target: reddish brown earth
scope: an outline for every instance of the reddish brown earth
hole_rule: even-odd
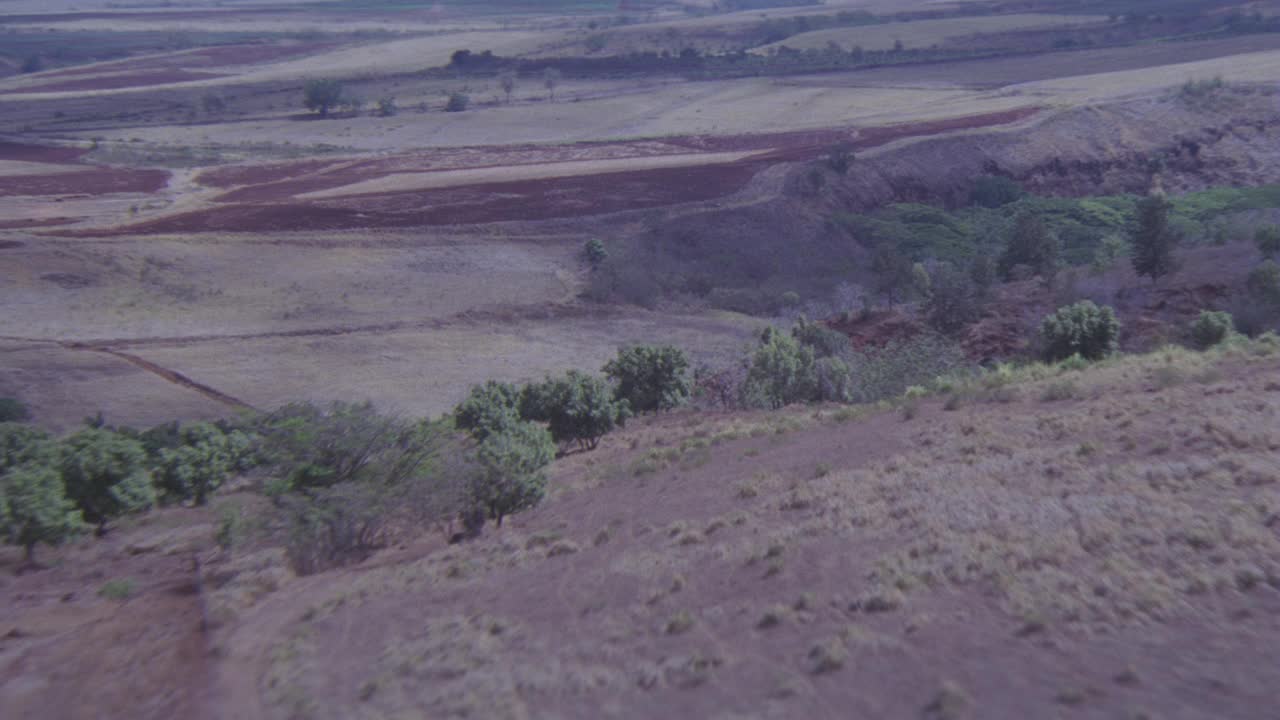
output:
[[[77,162],[81,157],[87,153],[86,149],[71,147],[58,147],[30,145],[8,142],[0,142],[0,160],[35,162],[50,164],[68,164]]]
[[[47,195],[102,195],[116,193],[154,193],[165,187],[170,174],[164,170],[114,168],[99,166],[86,166],[86,170],[82,172],[40,175],[0,177],[0,196]]]
[[[253,232],[454,225],[585,216],[711,200],[741,191],[756,173],[775,163],[811,160],[831,151],[833,145],[844,145],[854,150],[867,149],[901,139],[1013,123],[1039,112],[1033,107],[997,113],[856,130],[839,129],[717,138],[698,136],[663,139],[664,146],[711,152],[761,150],[761,154],[733,163],[620,172],[594,175],[466,185],[450,188],[367,194],[321,200],[291,200],[292,196],[398,173],[420,171],[449,164],[451,153],[473,153],[486,158],[472,167],[505,166],[493,148],[465,148],[440,154],[421,154],[361,161],[343,165],[337,160],[216,169],[201,176],[200,181],[219,187],[243,185],[217,199],[232,204],[175,215],[111,230],[88,230],[75,233],[84,236],[214,231]],[[601,144],[601,149],[652,155],[659,154],[653,145]],[[514,153],[531,151],[527,147],[507,150]],[[579,158],[568,148],[558,151]]]
[[[70,80],[6,90],[0,90],[0,94],[27,94],[53,92],[86,91],[141,87],[225,77],[224,74],[190,71],[177,69],[156,72],[101,76],[77,80]]]
[[[25,219],[9,220],[0,220],[0,229],[18,229],[64,225],[73,223],[83,219],[78,217],[60,217],[56,218]]]

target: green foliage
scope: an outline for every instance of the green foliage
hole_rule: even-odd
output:
[[[383,545],[399,504],[399,486],[371,482],[347,482],[286,494],[280,498],[288,530],[287,554],[296,570],[303,574],[318,572],[332,566],[359,560]]]
[[[852,349],[851,341],[847,335],[816,322],[811,322],[802,317],[792,329],[791,334],[801,344],[812,349],[816,358],[833,357],[841,357],[847,355]]]
[[[617,356],[604,366],[603,373],[615,383],[615,398],[627,403],[632,412],[639,413],[666,411],[679,406],[688,400],[692,389],[689,373],[689,361],[684,352],[673,346],[637,345],[620,349]]]
[[[1257,229],[1254,237],[1255,243],[1259,251],[1265,259],[1271,259],[1280,253],[1280,226],[1272,225],[1267,225]]]
[[[820,402],[848,403],[853,397],[853,377],[849,366],[840,356],[824,356],[818,358],[814,364],[815,386],[816,390],[814,399]]]
[[[878,294],[882,295],[891,305],[906,294],[913,277],[913,265],[910,259],[901,253],[890,242],[882,242],[876,249],[872,257],[870,269],[874,276],[874,286]]]
[[[1117,234],[1110,234],[1105,237],[1095,252],[1092,264],[1094,270],[1101,272],[1113,267],[1120,259],[1128,256],[1130,249],[1128,241],[1123,237]]]
[[[1176,270],[1177,264],[1173,254],[1179,239],[1177,233],[1169,227],[1169,212],[1172,206],[1163,195],[1156,194],[1143,199],[1138,203],[1135,227],[1132,234],[1132,244],[1133,248],[1132,263],[1137,275],[1150,277],[1153,281]]]
[[[489,436],[479,445],[477,455],[482,470],[472,478],[470,493],[471,501],[501,526],[504,516],[535,506],[546,493],[546,477],[543,470],[555,457],[555,446],[551,433],[536,423],[522,421],[513,424]]]
[[[304,86],[304,106],[309,110],[317,112],[323,117],[333,108],[341,104],[344,90],[342,83],[338,80],[333,78],[314,78],[307,81]]]
[[[858,403],[872,403],[901,396],[912,386],[931,386],[937,378],[954,373],[967,365],[967,359],[958,344],[938,335],[926,334],[910,338],[892,341],[881,347],[867,347],[854,352],[848,359],[852,381],[850,401]]]
[[[970,204],[988,208],[997,208],[1019,200],[1025,194],[1021,185],[1011,178],[1000,176],[984,176],[977,180],[970,195]]]
[[[1202,311],[1190,327],[1190,335],[1192,343],[1196,348],[1204,350],[1219,344],[1231,336],[1234,331],[1234,322],[1230,313],[1224,312]]]
[[[83,527],[83,520],[73,501],[67,498],[62,478],[54,467],[40,463],[29,463],[12,469],[0,475],[0,533],[7,543],[25,548],[27,563],[33,563],[35,548],[40,543],[57,545],[79,533]]]
[[[769,327],[761,335],[760,342],[751,359],[746,379],[741,391],[743,405],[777,409],[793,403],[812,402],[817,396],[817,378],[815,372],[815,354],[812,348],[799,342],[792,336]]]
[[[51,459],[54,447],[48,434],[29,425],[13,422],[2,422],[0,426],[0,475],[15,467],[37,461],[47,461]]]
[[[324,487],[345,483],[371,481],[397,483],[420,476],[427,471],[436,455],[441,435],[441,428],[425,423],[408,421],[397,417],[380,414],[371,403],[336,403],[323,407],[302,403],[287,405],[261,418],[256,426],[263,439],[266,460],[280,470],[292,489]]]
[[[1043,320],[1040,330],[1046,360],[1053,362],[1065,359],[1077,354],[1088,360],[1098,360],[1114,352],[1118,346],[1120,324],[1112,308],[1108,306],[1099,307],[1091,301],[1086,300],[1060,309]]]
[[[583,258],[593,270],[597,269],[609,258],[609,254],[603,242],[598,239],[592,239],[587,241],[584,245],[582,253]]]
[[[194,423],[180,430],[181,442],[176,447],[159,449],[157,466],[154,472],[156,484],[168,502],[192,501],[197,505],[204,505],[211,494],[224,483],[230,474],[239,467],[243,457],[249,452],[251,441],[247,435],[237,430],[225,433],[218,427],[209,423]]]
[[[470,98],[467,94],[456,91],[450,94],[445,107],[445,112],[464,112],[469,106]]]
[[[1026,266],[1033,274],[1050,279],[1056,272],[1059,265],[1060,248],[1057,239],[1042,218],[1037,215],[1026,213],[1017,217],[1003,252],[998,261],[998,269],[1001,276],[1007,279],[1014,277],[1017,266]]]
[[[96,524],[101,533],[109,520],[127,514],[147,509],[155,504],[156,493],[148,467],[148,458],[142,443],[116,432],[101,428],[86,428],[65,438],[59,443],[58,466],[68,496],[82,512],[86,521]]]
[[[25,422],[31,419],[31,414],[28,406],[19,399],[8,397],[2,397],[0,400],[0,423],[17,422]]]
[[[520,402],[520,414],[523,420],[546,422],[555,442],[562,446],[575,442],[581,449],[595,449],[603,436],[625,423],[631,412],[625,400],[617,400],[609,383],[600,377],[573,370],[558,378],[548,378],[543,382],[526,386]]]
[[[470,433],[478,441],[483,441],[491,434],[502,430],[519,421],[519,406],[521,391],[511,384],[491,380],[481,385],[473,386],[466,399],[456,407],[453,414],[455,426]]]

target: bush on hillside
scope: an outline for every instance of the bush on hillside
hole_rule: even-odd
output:
[[[852,349],[851,341],[847,335],[816,322],[811,322],[802,317],[792,329],[792,336],[801,344],[812,349],[816,358],[835,357],[842,357],[847,355]]]
[[[741,389],[742,403],[747,406],[777,409],[790,404],[810,402],[817,398],[817,378],[815,374],[815,354],[812,348],[799,342],[790,335],[771,327],[762,332],[758,346],[751,358],[746,379]]]
[[[330,110],[340,105],[343,99],[343,85],[339,80],[331,78],[315,78],[306,82],[304,86],[304,105],[307,109],[318,113],[322,117],[327,116]]]
[[[54,448],[53,441],[47,433],[29,425],[13,422],[2,422],[0,426],[0,476],[12,468],[35,461],[51,461]]]
[[[684,404],[688,399],[692,390],[689,375],[689,361],[684,352],[673,346],[637,345],[620,349],[617,356],[604,366],[603,371],[615,384],[615,397],[620,401],[625,401],[632,412],[639,413],[666,411]]]
[[[148,467],[147,453],[141,443],[122,434],[103,428],[85,428],[58,442],[57,466],[68,496],[80,510],[87,522],[97,525],[100,534],[111,519],[150,508],[156,503],[156,493]]]
[[[1088,360],[1099,360],[1115,352],[1118,347],[1120,324],[1112,308],[1108,306],[1099,307],[1091,301],[1087,300],[1061,308],[1054,313],[1045,317],[1041,325],[1040,334],[1044,347],[1044,356],[1047,361],[1056,362],[1077,354]]]
[[[1234,331],[1234,322],[1232,316],[1226,312],[1203,311],[1192,324],[1190,330],[1191,343],[1198,349],[1204,350],[1217,345],[1227,339]]]
[[[616,399],[612,388],[603,378],[571,369],[564,375],[557,378],[549,377],[542,382],[526,386],[520,401],[520,417],[525,420],[546,423],[556,443],[563,447],[575,444],[581,449],[595,449],[603,436],[623,425],[632,412],[626,401]]]
[[[490,434],[498,432],[520,420],[518,408],[522,392],[512,384],[490,380],[481,385],[473,386],[468,395],[455,409],[453,415],[455,426],[470,433],[475,440],[483,442]]]
[[[12,469],[0,476],[0,535],[7,543],[24,547],[26,564],[35,564],[35,547],[40,543],[56,545],[80,532],[83,527],[82,517],[74,502],[66,496],[63,480],[56,468],[43,463],[29,463]]]
[[[233,472],[241,467],[245,456],[250,452],[251,440],[246,434],[236,430],[224,433],[220,428],[210,423],[195,423],[182,428],[179,433],[180,441],[176,446],[159,449],[154,475],[157,487],[163,494],[164,499],[170,502],[192,502],[196,505],[204,505],[211,494],[223,484]]]
[[[538,505],[545,493],[547,480],[544,469],[555,457],[555,446],[551,433],[536,423],[520,421],[488,436],[478,447],[477,455],[481,470],[473,476],[470,489],[470,499],[473,505],[484,510],[487,516],[501,526],[504,516]]]
[[[1280,253],[1280,226],[1272,225],[1268,225],[1263,227],[1258,228],[1255,233],[1254,240],[1259,251],[1265,259],[1271,259]]]

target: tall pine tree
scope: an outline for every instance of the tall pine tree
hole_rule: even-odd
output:
[[[1160,277],[1173,273],[1178,267],[1173,253],[1178,240],[1178,234],[1168,225],[1168,215],[1171,205],[1162,192],[1156,192],[1139,202],[1137,206],[1136,226],[1132,235],[1133,252],[1132,261],[1134,269],[1138,275],[1150,277],[1154,281],[1158,281]]]

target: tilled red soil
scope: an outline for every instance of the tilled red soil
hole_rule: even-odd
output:
[[[86,170],[82,172],[40,175],[0,177],[0,196],[43,195],[102,195],[116,193],[154,193],[165,187],[170,174],[165,170],[142,169],[129,169],[93,166],[86,166]]]
[[[339,161],[321,161],[218,169],[205,174],[200,181],[220,187],[244,182],[245,186],[217,198],[230,204],[162,218],[117,229],[81,231],[75,234],[89,236],[209,231],[254,232],[455,225],[586,216],[709,200],[739,192],[757,172],[774,163],[815,159],[842,143],[857,151],[901,139],[1010,123],[1034,115],[1039,108],[1029,107],[1004,112],[859,130],[856,134],[844,129],[723,137],[691,136],[660,141],[670,147],[715,151],[762,150],[760,155],[731,163],[480,184],[437,189],[380,193],[311,201],[293,200],[293,195],[384,176],[390,173],[419,171],[433,163],[428,155],[358,161],[331,173],[319,172]],[[638,149],[639,154],[655,154],[652,146]]]

